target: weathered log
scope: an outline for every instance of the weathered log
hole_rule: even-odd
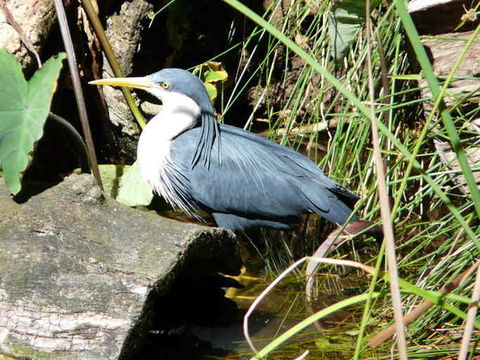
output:
[[[127,76],[132,72],[133,62],[134,56],[138,50],[144,24],[148,13],[152,10],[153,6],[145,0],[131,0],[123,3],[118,13],[115,13],[107,19],[107,26],[106,33],[113,50],[118,60],[123,73]],[[139,135],[140,130],[129,108],[120,89],[106,86],[99,90],[104,92],[105,100],[108,106],[110,121],[115,125],[121,128],[124,138],[120,140],[123,147],[130,147],[125,151],[135,153],[136,145],[136,141],[132,140]],[[104,56],[103,67],[103,78],[114,77],[113,71],[111,69],[106,58]]]
[[[160,217],[155,214],[131,209],[113,201],[103,200],[100,192],[89,175],[72,175],[56,186],[51,188],[21,204],[14,202],[5,187],[0,187],[0,352],[33,359],[115,359],[121,354],[122,359],[132,358],[132,349],[138,349],[152,325],[154,312],[154,299],[166,293],[178,275],[184,271],[221,271],[225,273],[236,273],[240,264],[235,240],[229,232],[219,229],[184,223]]]
[[[475,108],[479,105],[465,98],[469,93],[473,94],[478,92],[480,88],[480,77],[477,81],[476,78],[480,72],[480,65],[478,61],[480,57],[480,43],[474,43],[468,51],[457,71],[455,75],[461,78],[452,82],[448,89],[448,94],[444,99],[448,107],[462,99],[460,107],[466,113],[471,108]],[[452,67],[465,45],[467,40],[472,36],[473,31],[449,33],[442,34],[442,38],[428,38],[421,40],[428,52],[436,74],[441,77],[447,77],[451,71]],[[438,136],[434,141],[434,145],[444,165],[452,171],[452,178],[455,183],[464,194],[469,192],[467,187],[454,151],[452,149],[449,142]],[[480,165],[480,151],[475,140],[470,143],[464,141],[463,145],[467,148],[470,166],[474,167]],[[469,123],[463,124],[463,127],[480,136],[478,125],[475,125],[480,119],[471,119]],[[433,97],[425,81],[423,80],[418,84],[423,88],[422,93],[422,97]],[[433,104],[432,100],[423,103],[425,112],[428,115],[431,111]],[[478,183],[480,183],[480,173],[475,171],[474,175]]]
[[[15,55],[17,59],[22,65],[23,69],[34,63],[34,58],[31,52],[27,48],[22,40],[21,35],[32,44],[36,51],[40,51],[56,19],[54,6],[52,0],[0,0],[0,48],[4,48],[9,52]],[[8,19],[10,15],[14,22],[18,24],[17,30],[10,19]]]
[[[436,38],[422,37],[422,42],[428,53],[436,75],[445,78],[449,75],[455,62],[473,33],[470,29],[476,27],[479,22],[477,17],[471,7],[471,2],[464,0],[413,0],[408,5],[408,9],[420,34],[438,34]],[[478,61],[480,57],[480,36],[471,46],[455,74],[459,79],[452,81],[444,98],[447,106],[457,105],[465,114],[478,106],[478,98],[466,95],[477,94],[480,88],[480,65]],[[448,141],[438,136],[433,142],[443,164],[452,171],[452,180],[464,194],[469,192],[455,154]],[[474,167],[480,165],[480,150],[476,140],[462,142],[469,158],[470,167]],[[478,124],[480,119],[473,118],[464,124],[457,124],[458,128],[462,127],[480,136]],[[433,97],[424,79],[418,85],[423,88],[422,97]],[[426,116],[430,114],[433,105],[433,101],[425,101],[423,105]],[[480,174],[477,170],[474,174],[478,184],[480,182]],[[457,26],[463,22],[463,26],[457,31]],[[476,136],[470,136],[472,140]],[[460,98],[462,102],[458,103]]]
[[[417,29],[420,34],[442,34],[455,31],[460,23],[464,20],[466,21],[461,31],[473,30],[476,26],[474,4],[469,0],[413,0],[408,3],[408,10],[414,22]],[[473,13],[468,11],[472,9]]]

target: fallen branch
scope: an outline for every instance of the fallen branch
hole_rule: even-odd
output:
[[[441,293],[446,294],[451,292],[458,287],[476,270],[480,263],[480,261],[478,261],[470,267],[452,281],[444,286],[440,291]],[[417,306],[413,310],[409,312],[404,316],[404,320],[405,326],[409,325],[434,305],[434,303],[430,301],[424,300]],[[368,341],[369,345],[374,348],[381,344],[390,338],[395,334],[395,327],[396,326],[392,325],[387,328],[372,338]]]

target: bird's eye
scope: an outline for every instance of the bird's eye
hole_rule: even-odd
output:
[[[171,85],[167,82],[162,82],[161,85],[164,89],[169,89]]]

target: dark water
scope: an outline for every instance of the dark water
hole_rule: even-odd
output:
[[[148,344],[143,350],[139,359],[160,359],[165,360],[194,359],[249,359],[254,355],[244,338],[242,324],[244,314],[254,299],[269,283],[265,270],[254,269],[254,274],[248,271],[237,279],[245,287],[241,289],[227,288],[223,286],[232,281],[213,274],[187,274],[176,283],[170,292],[169,296],[158,303],[158,323],[163,325],[157,329],[150,331]],[[273,339],[310,315],[312,311],[316,311],[350,296],[360,293],[364,288],[365,277],[355,272],[342,270],[340,276],[324,273],[318,274],[318,295],[313,304],[313,310],[309,310],[304,301],[304,280],[298,273],[287,278],[260,304],[249,320],[249,332],[257,349],[261,349]],[[271,358],[276,359],[290,359],[300,356],[306,349],[310,350],[309,359],[346,359],[350,357],[355,341],[357,321],[362,311],[349,310],[335,314],[315,326],[311,326],[293,339],[282,346]]]

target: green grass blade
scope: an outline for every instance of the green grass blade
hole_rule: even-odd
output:
[[[364,301],[370,298],[378,298],[382,293],[374,293],[372,294],[365,294],[359,295],[343,300],[320,311],[308,317],[275,339],[257,353],[251,360],[260,360],[269,354],[290,338],[307,327],[315,322],[340,310],[347,307]]]
[[[469,164],[466,152],[460,141],[458,133],[449,111],[443,102],[441,90],[425,50],[420,40],[418,33],[412,20],[406,8],[404,0],[395,0],[395,5],[408,37],[423,71],[425,78],[428,83],[433,96],[438,103],[438,107],[442,121],[451,143],[452,148],[455,152],[459,163],[468,186],[477,215],[480,219],[480,193]]]
[[[291,50],[299,56],[316,71],[320,73],[324,79],[331,83],[335,88],[356,106],[358,111],[365,117],[370,119],[370,110],[361,101],[341,83],[324,67],[295,43],[269,23],[237,0],[222,0],[255,22],[279,40]],[[465,230],[469,237],[474,242],[478,249],[480,249],[480,241],[466,222],[441,188],[425,171],[422,166],[411,153],[380,120],[377,123],[379,129],[406,158],[408,161],[412,161],[415,169],[419,171],[434,191],[446,205]]]
[[[370,117],[369,110],[359,99],[342,84],[325,68],[320,64],[309,54],[302,49],[294,42],[261,17],[237,0],[222,0],[255,22],[279,40],[300,57],[309,65],[318,72],[341,93],[355,105],[364,116],[368,118]]]

